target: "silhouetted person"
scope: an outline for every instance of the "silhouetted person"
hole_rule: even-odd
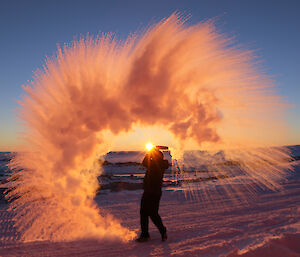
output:
[[[141,236],[136,241],[141,242],[148,241],[150,237],[148,232],[149,216],[158,229],[161,235],[163,241],[167,240],[167,233],[166,228],[163,224],[160,216],[158,213],[159,208],[159,204],[162,193],[161,189],[164,172],[169,166],[168,161],[164,159],[162,152],[155,148],[146,154],[142,163],[147,169],[144,179],[143,187],[144,191],[141,201],[140,210]]]

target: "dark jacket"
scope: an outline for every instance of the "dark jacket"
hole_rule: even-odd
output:
[[[163,159],[163,154],[159,151],[157,151],[157,152],[153,154],[153,152],[148,153],[144,158],[143,163],[142,161],[143,166],[147,168],[146,174],[145,174],[143,187],[145,193],[156,194],[161,194],[162,180],[163,180],[164,172],[169,166],[169,162],[168,161]]]

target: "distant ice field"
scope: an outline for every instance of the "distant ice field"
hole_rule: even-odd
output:
[[[169,169],[165,171],[163,187],[172,188],[175,190],[185,190],[187,187],[187,183],[189,189],[197,187],[208,182],[213,182],[226,179],[230,184],[236,178],[244,177],[244,181],[247,181],[247,177],[239,168],[239,164],[226,159],[222,151],[218,152],[215,154],[221,162],[217,164],[220,166],[230,167],[230,174],[226,175],[222,174],[218,175],[214,169],[208,165],[203,163],[197,159],[200,156],[207,154],[205,151],[187,151],[184,155],[186,162],[180,170],[176,167],[176,164],[172,158],[170,151],[163,151],[164,155],[171,165]],[[99,158],[104,162],[102,166],[103,172],[98,178],[100,189],[99,193],[110,191],[135,190],[142,189],[143,178],[145,173],[145,168],[141,165],[145,152],[143,151],[120,151],[116,152],[110,152]],[[11,172],[7,165],[15,153],[1,152],[0,155],[0,190],[2,194],[0,199],[4,199],[3,191],[6,187],[5,183],[7,178],[11,173]],[[300,160],[300,145],[297,145],[288,147],[291,152],[291,156],[296,160]]]

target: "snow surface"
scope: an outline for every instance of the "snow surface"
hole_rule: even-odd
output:
[[[216,191],[211,192],[215,194],[213,203],[201,201],[201,193],[204,187],[209,188],[209,185],[218,181],[204,183],[191,195],[177,187],[164,189],[160,209],[160,213],[167,228],[169,237],[166,242],[161,242],[159,233],[150,221],[150,229],[151,241],[141,244],[132,241],[127,243],[116,241],[99,241],[92,239],[81,240],[70,242],[53,242],[43,241],[22,243],[18,241],[18,235],[14,229],[12,220],[13,214],[7,210],[8,206],[3,200],[0,205],[0,234],[1,238],[0,247],[0,256],[220,256],[235,257],[240,256],[271,257],[300,256],[300,161],[298,161],[294,171],[283,184],[283,190],[275,192],[262,190],[252,197],[248,204],[239,202],[226,204],[230,199],[221,194],[217,195]],[[124,190],[116,193],[108,192],[96,196],[95,200],[104,212],[109,212],[119,219],[125,227],[139,231],[139,202],[143,190],[128,191]]]

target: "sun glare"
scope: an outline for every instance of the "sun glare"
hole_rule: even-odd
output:
[[[146,145],[146,149],[149,151],[155,146],[151,143],[147,143]]]

